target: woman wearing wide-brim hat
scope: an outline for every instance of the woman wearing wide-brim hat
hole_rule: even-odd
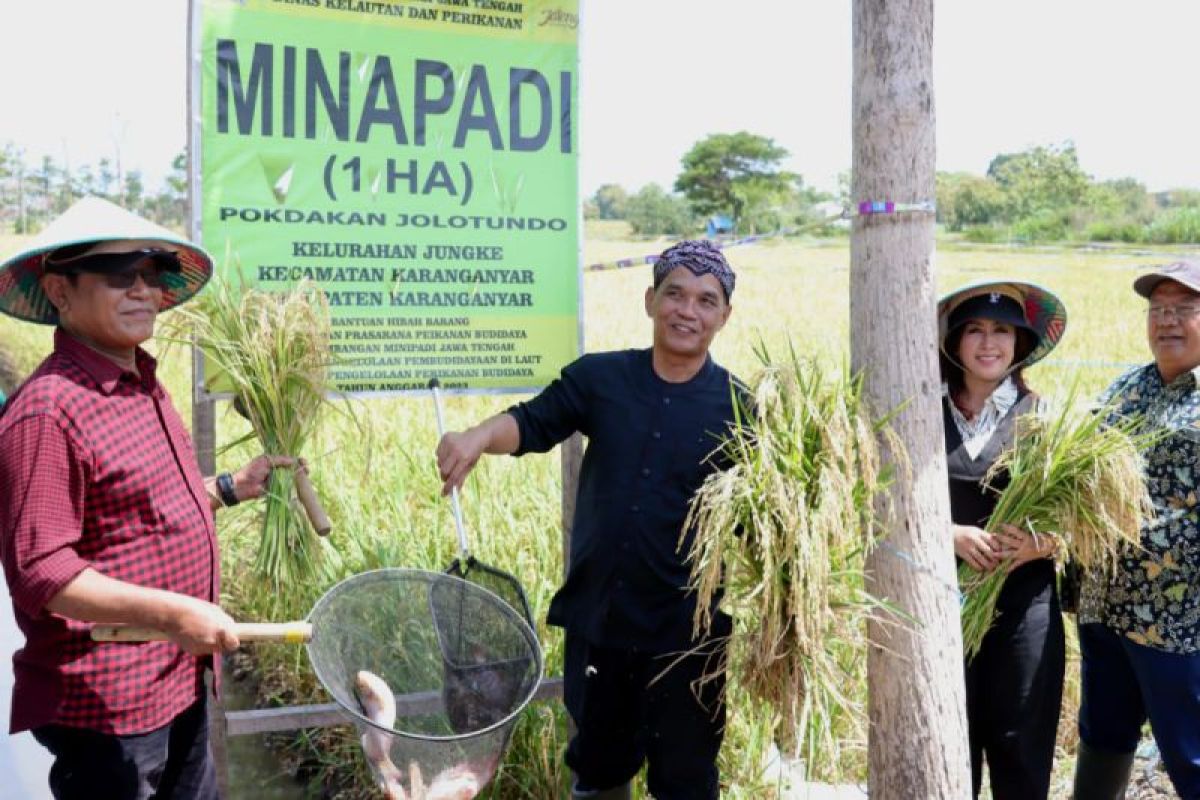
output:
[[[965,286],[945,296],[938,305],[944,421],[955,554],[976,570],[1010,569],[997,603],[998,619],[984,639],[978,654],[966,663],[967,706],[974,796],[980,792],[983,763],[987,763],[992,794],[998,800],[1036,800],[1048,795],[1060,707],[1065,659],[1064,635],[1050,541],[1008,524],[991,531],[983,530],[1006,479],[996,476],[985,489],[984,479],[995,460],[1012,445],[1017,417],[1034,412],[1037,398],[1025,381],[1023,371],[1048,354],[1057,344],[1065,328],[1066,312],[1056,295],[1041,287],[1018,281],[996,281]]]
[[[103,199],[87,198],[71,207],[22,250],[0,262],[0,311],[22,320],[55,326],[54,350],[0,409],[0,556],[18,624],[27,642],[15,655],[11,732],[27,730],[55,756],[49,782],[56,800],[103,797],[133,800],[151,795],[189,800],[217,800],[217,787],[208,748],[203,674],[211,654],[239,646],[233,620],[218,606],[219,566],[213,514],[219,507],[262,495],[272,467],[294,465],[294,459],[260,455],[236,473],[203,479],[187,431],[157,375],[155,360],[140,346],[152,337],[157,314],[192,297],[212,275],[212,260],[200,247]],[[92,642],[90,628],[96,622],[149,626],[168,632],[170,642],[129,643]]]

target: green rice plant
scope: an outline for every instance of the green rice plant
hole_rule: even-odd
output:
[[[327,374],[331,361],[329,311],[325,295],[316,285],[306,281],[288,292],[272,293],[219,281],[191,305],[181,310],[180,321],[197,343],[214,373],[208,385],[233,392],[236,407],[247,419],[264,452],[299,457],[317,425],[332,388]],[[254,562],[255,572],[277,590],[309,582],[319,573],[326,548],[308,522],[295,498],[295,471],[276,469],[271,472],[262,511],[263,523]]]
[[[1138,419],[1113,420],[1107,412],[1086,410],[1074,402],[1079,392],[1074,388],[1056,414],[1026,414],[1017,420],[1013,446],[996,461],[984,479],[987,486],[1005,474],[1009,478],[985,527],[990,531],[1005,523],[1024,529],[1036,537],[1051,536],[1057,540],[1057,559],[1070,559],[1086,570],[1110,571],[1128,547],[1138,547],[1141,524],[1153,511],[1142,474],[1140,452],[1153,441],[1154,434],[1140,433]],[[1008,573],[1006,562],[989,572],[979,573],[964,563],[959,568],[959,580],[964,596],[962,615],[964,654],[973,659],[996,618],[995,606]]]
[[[872,422],[864,404],[862,376],[830,375],[816,362],[800,358],[792,347],[786,360],[774,362],[761,342],[757,353],[762,367],[752,382],[753,407],[722,447],[732,466],[707,478],[692,504],[687,529],[697,530],[688,556],[698,603],[694,622],[697,635],[711,630],[713,605],[721,599],[736,620],[728,655],[731,679],[751,701],[774,713],[774,736],[785,755],[804,757],[808,776],[836,780],[861,773],[865,749],[866,617],[885,607],[864,589],[865,558],[878,533],[872,499],[890,483],[881,455],[880,437],[894,453],[904,452],[885,422]]]

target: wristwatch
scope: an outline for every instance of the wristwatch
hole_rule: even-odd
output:
[[[216,476],[216,486],[221,500],[224,506],[229,507],[235,506],[240,502],[234,489],[234,483],[232,475],[229,472],[221,473]]]

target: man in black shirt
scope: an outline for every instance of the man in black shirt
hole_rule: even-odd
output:
[[[740,384],[708,355],[709,344],[729,319],[735,276],[718,248],[706,241],[682,241],[663,252],[654,264],[653,285],[645,291],[645,308],[654,325],[651,349],[587,354],[563,369],[561,376],[534,398],[465,431],[445,434],[436,451],[445,492],[460,486],[481,455],[546,452],[577,431],[589,438],[579,479],[567,579],[551,603],[548,622],[565,628],[564,701],[577,729],[565,757],[577,777],[572,796],[611,800],[629,797],[629,782],[646,761],[648,789],[657,800],[707,800],[720,794],[716,764],[724,725],[722,656],[731,620],[719,613],[712,639],[698,642],[691,637],[695,597],[686,590],[690,570],[684,561],[694,530],[680,544],[689,503],[706,476],[722,466],[717,446],[735,420],[734,398]]]

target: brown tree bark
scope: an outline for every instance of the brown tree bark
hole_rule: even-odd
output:
[[[933,254],[934,216],[920,212],[855,217],[851,243],[851,351],[854,370],[866,370],[866,395],[877,413],[906,405],[893,424],[912,464],[909,477],[901,473],[880,506],[886,521],[885,540],[870,559],[869,590],[901,608],[914,621],[878,618],[870,624],[869,681],[869,793],[872,800],[938,800],[971,796],[959,613],[952,549],[937,356]],[[853,0],[853,203],[870,200],[909,203],[934,200],[935,144],[932,62],[933,0]]]

